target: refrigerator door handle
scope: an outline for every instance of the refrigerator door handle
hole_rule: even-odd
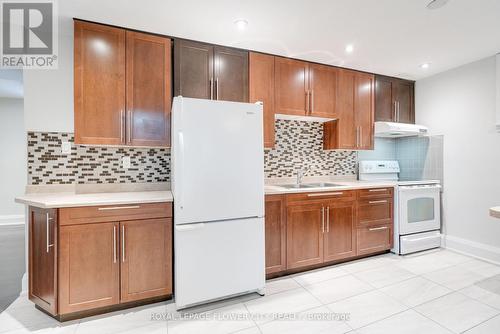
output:
[[[180,179],[181,183],[178,187],[179,191],[179,206],[182,210],[183,208],[184,199],[183,197],[182,182],[184,167],[184,137],[182,132],[178,132],[179,148],[179,158],[180,164],[179,169],[180,173],[178,172],[180,175]]]
[[[204,228],[205,224],[206,223],[195,223],[197,224],[192,224],[176,225],[176,230],[180,232],[186,231],[190,231],[198,229]]]

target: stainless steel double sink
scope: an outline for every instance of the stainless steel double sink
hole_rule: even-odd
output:
[[[333,183],[323,182],[321,183],[308,183],[294,184],[290,184],[278,185],[281,187],[289,189],[301,189],[318,188],[335,187],[339,187],[343,185]]]

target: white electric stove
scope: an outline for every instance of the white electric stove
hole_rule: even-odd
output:
[[[406,254],[429,249],[441,247],[441,238],[440,231],[441,227],[440,208],[441,205],[440,200],[441,186],[439,180],[413,180],[399,179],[400,168],[398,161],[359,161],[359,180],[372,181],[394,181],[396,185],[394,209],[394,247],[392,251],[397,254]]]

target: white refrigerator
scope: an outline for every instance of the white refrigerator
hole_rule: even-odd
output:
[[[172,108],[172,147],[171,151],[172,187],[174,198],[174,293],[177,310],[183,308],[240,294],[263,291],[265,284],[264,196],[263,153],[263,124],[262,105],[254,104],[175,97]]]

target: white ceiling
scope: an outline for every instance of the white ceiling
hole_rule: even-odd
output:
[[[0,98],[23,98],[24,95],[22,70],[14,69],[0,69]]]
[[[389,75],[418,79],[500,52],[500,0],[450,0],[446,6],[437,10],[429,10],[425,7],[430,0],[221,0],[119,0],[59,0],[59,11],[63,21],[74,17],[169,35],[254,50]],[[245,19],[250,23],[245,31],[238,31],[233,22],[240,18]],[[349,55],[345,53],[345,45],[354,44],[355,51]],[[426,62],[431,64],[427,70],[421,69],[420,65]]]

